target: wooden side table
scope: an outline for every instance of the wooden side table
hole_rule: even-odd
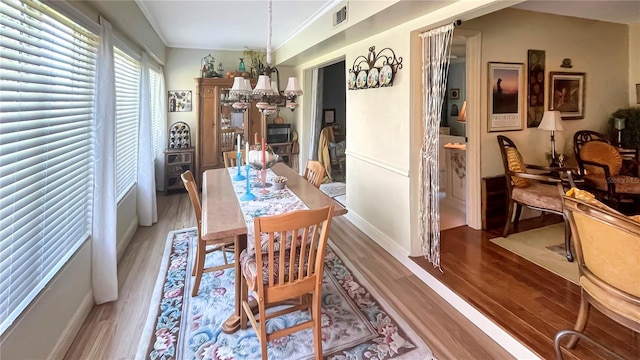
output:
[[[194,148],[184,148],[180,149],[168,149],[164,151],[165,157],[165,195],[169,193],[170,190],[179,189],[184,189],[184,186],[181,180],[180,176],[184,171],[190,170],[195,174],[194,154],[195,152]]]

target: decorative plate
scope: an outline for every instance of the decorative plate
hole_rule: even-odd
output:
[[[367,86],[371,88],[372,87],[377,87],[378,85],[378,75],[379,73],[377,68],[373,68],[369,70],[369,71],[367,79]]]
[[[356,74],[353,72],[349,72],[348,85],[348,89],[356,89]]]
[[[393,74],[392,69],[390,65],[385,65],[381,68],[380,73],[380,85],[382,86],[386,86],[390,84],[392,80]]]
[[[362,89],[365,88],[367,81],[367,73],[365,70],[361,70],[357,75],[356,86],[358,89]]]

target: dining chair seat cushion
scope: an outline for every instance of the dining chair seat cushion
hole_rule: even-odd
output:
[[[249,254],[248,250],[241,251],[240,259],[240,263],[242,274],[248,282],[248,290],[253,291],[257,291],[257,263],[255,254]],[[268,267],[269,263],[268,253],[261,253],[263,264],[262,275],[263,283],[268,285],[269,279],[268,277],[269,271]],[[274,254],[275,263],[274,266],[274,284],[279,283],[279,272],[277,259],[279,258],[281,252],[277,251]],[[294,272],[297,276],[299,268],[300,253],[298,252],[295,258]],[[284,270],[285,274],[285,281],[289,281],[288,271],[289,273],[289,262],[285,262],[287,266]],[[285,249],[285,258],[289,259],[290,255],[290,249]],[[305,261],[304,267],[308,266],[308,261]]]
[[[530,206],[562,212],[562,201],[556,185],[545,184],[541,183],[531,182],[530,186],[524,188],[518,187],[514,187],[511,196],[513,200]]]
[[[640,194],[640,178],[631,176],[621,175],[612,176],[607,180],[603,174],[588,174],[584,176],[585,183],[601,191],[607,191],[609,182],[614,184],[615,192],[619,194]]]
[[[583,160],[595,162],[601,164],[607,165],[611,176],[615,176],[618,175],[622,167],[623,160],[621,155],[615,147],[603,141],[591,141],[584,144],[580,149],[580,156]],[[604,170],[600,167],[585,164],[584,166],[588,174],[604,174]]]
[[[526,173],[526,166],[522,157],[518,150],[514,147],[507,147],[506,150],[506,154],[508,165],[509,170],[516,173]],[[512,176],[511,178],[514,186],[519,188],[528,187],[530,184],[529,179]]]

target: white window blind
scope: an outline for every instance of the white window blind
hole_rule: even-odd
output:
[[[97,37],[47,6],[32,0],[1,0],[0,5],[0,290],[0,333],[4,332],[61,268],[89,236],[91,220],[92,168],[92,135],[95,61]]]
[[[124,196],[135,184],[137,180],[137,158],[139,115],[139,96],[141,68],[140,63],[115,47],[114,51],[115,73],[116,107],[116,190],[117,200],[120,201]]]
[[[159,142],[162,111],[161,106],[161,96],[163,96],[160,92],[160,74],[151,68],[149,71],[150,75],[150,109],[151,115],[152,137],[152,154],[157,154],[160,146]]]

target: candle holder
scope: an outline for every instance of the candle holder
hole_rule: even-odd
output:
[[[249,178],[250,178],[249,173],[250,169],[250,165],[246,163],[245,167],[247,176],[246,177],[246,192],[239,198],[243,201],[251,201],[256,199],[257,197],[251,191],[251,186]]]
[[[241,173],[241,157],[242,155],[240,151],[238,151],[237,154],[237,166],[238,170],[237,171],[237,175],[233,177],[233,180],[236,181],[241,181],[247,179]]]
[[[270,192],[270,191],[266,189],[267,185],[266,180],[267,173],[267,169],[265,168],[264,168],[260,170],[261,174],[262,189],[259,192],[262,194],[266,194]],[[271,184],[268,185],[271,186]]]

